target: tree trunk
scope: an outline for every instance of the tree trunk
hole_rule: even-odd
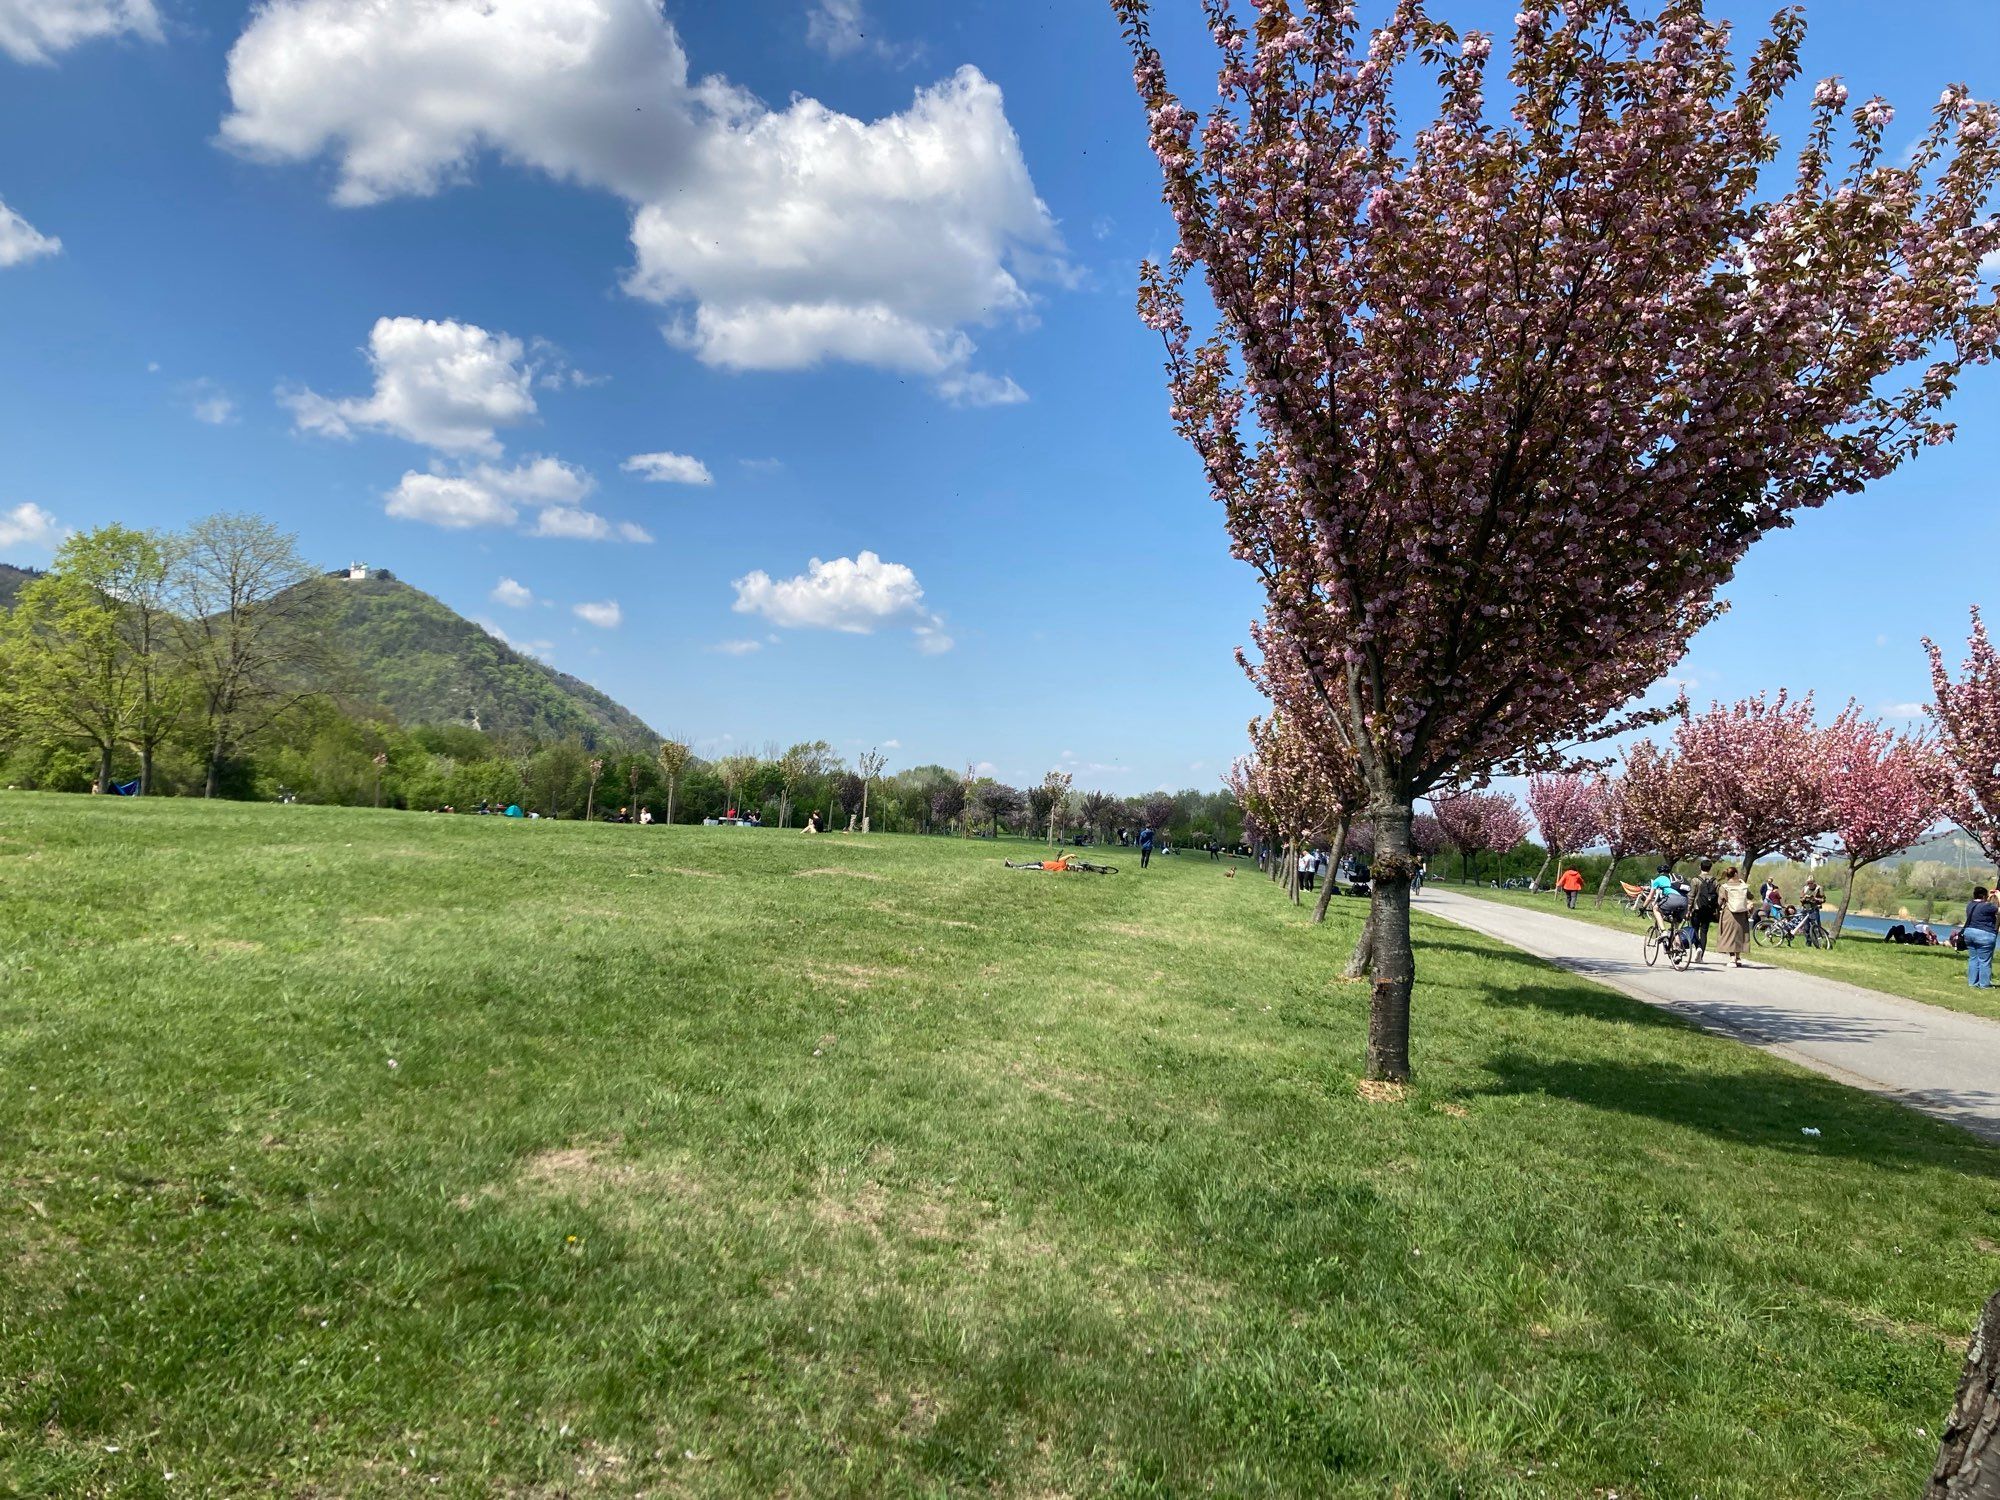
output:
[[[1344,980],[1355,981],[1366,976],[1371,966],[1375,926],[1375,912],[1371,886],[1370,906],[1352,954],[1342,976]]]
[[[112,781],[113,747],[107,742],[98,746],[99,754],[98,788],[101,793],[108,795],[113,793]]]
[[[1955,1403],[1943,1429],[1940,1455],[1923,1500],[2000,1500],[2000,1291],[1987,1304],[1972,1339]]]
[[[1410,1080],[1409,1033],[1414,964],[1410,930],[1410,879],[1414,864],[1411,847],[1412,807],[1406,800],[1375,807],[1372,817],[1376,835],[1376,854],[1372,865],[1371,898],[1373,925],[1371,954],[1372,982],[1365,1074],[1371,1080],[1401,1082]]]
[[[1754,852],[1746,850],[1744,854],[1744,864],[1742,877],[1746,884],[1750,884],[1755,864],[1762,856],[1762,852]]]
[[[669,778],[666,816],[665,822],[668,826],[672,825],[674,819],[676,786],[677,778]]]
[[[1613,879],[1619,860],[1618,856],[1614,854],[1608,865],[1602,878],[1596,896],[1596,905],[1601,908],[1605,902],[1608,890]]]
[[[223,753],[223,740],[219,731],[213,743],[206,770],[204,797],[210,800],[217,796],[219,788],[219,769]]]
[[[1337,879],[1338,869],[1348,834],[1348,822],[1344,818],[1336,824],[1335,837],[1329,855],[1328,873],[1322,887],[1312,920],[1316,925],[1324,922]]]
[[[1844,930],[1844,926],[1850,910],[1853,896],[1855,876],[1859,867],[1850,856],[1847,876],[1839,911],[1832,929],[1828,936],[1828,944],[1829,948],[1836,942]]]
[[[864,795],[861,810],[861,829],[864,835],[869,832],[869,782],[864,779]]]
[[[594,817],[594,797],[596,782],[592,781],[589,785],[587,792],[587,797],[585,821],[592,821]]]
[[[153,779],[153,748],[149,744],[140,749],[140,796],[151,795]]]
[[[1545,858],[1535,877],[1532,888],[1538,891],[1542,889],[1542,879],[1547,872],[1550,864],[1558,859],[1557,851],[1552,847],[1545,854]]]

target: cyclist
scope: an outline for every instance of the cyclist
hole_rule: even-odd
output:
[[[1671,937],[1678,931],[1688,911],[1689,897],[1686,885],[1674,876],[1671,865],[1662,864],[1649,887],[1652,897],[1651,904],[1656,924],[1663,933]]]

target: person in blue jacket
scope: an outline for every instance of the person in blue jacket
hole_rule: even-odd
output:
[[[1139,847],[1141,855],[1141,869],[1148,868],[1153,851],[1155,840],[1154,829],[1149,825],[1142,827],[1139,836]]]

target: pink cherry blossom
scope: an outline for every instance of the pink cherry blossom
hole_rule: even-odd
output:
[[[1377,833],[1374,991],[1366,1068],[1377,1078],[1408,1077],[1410,807],[1433,789],[1562,764],[1579,747],[1651,721],[1626,709],[1674,664],[1751,545],[1794,515],[1884,476],[1949,431],[1937,418],[1967,369],[2000,349],[2000,308],[1980,290],[1979,262],[2000,244],[1988,206],[2000,168],[1993,107],[1951,91],[1903,164],[1885,155],[1882,111],[1867,109],[1846,145],[1831,94],[1812,106],[1795,170],[1773,179],[1774,117],[1801,68],[1803,15],[1785,8],[1749,49],[1698,0],[1644,8],[1625,0],[1525,5],[1516,19],[1503,108],[1487,106],[1489,54],[1431,15],[1431,0],[1397,0],[1372,34],[1338,0],[1253,0],[1202,0],[1219,55],[1216,103],[1205,117],[1176,97],[1149,33],[1150,0],[1110,0],[1127,38],[1177,240],[1166,263],[1144,268],[1139,313],[1163,338],[1174,424],[1199,454],[1236,552],[1265,582],[1270,626],[1294,644],[1357,759]],[[1400,113],[1420,87],[1437,94],[1435,118],[1407,133]],[[1199,267],[1208,306],[1188,308],[1189,275]]]
[[[1939,736],[1940,759],[1937,788],[1944,815],[1975,839],[1989,859],[2000,863],[2000,658],[1990,640],[1979,609],[1972,610],[1968,654],[1956,681],[1947,671],[1940,648],[1927,637],[1923,643],[1930,659],[1935,704],[1926,710]]]
[[[1851,906],[1855,872],[1917,843],[1936,827],[1942,816],[1943,765],[1934,745],[1923,739],[1899,735],[1877,720],[1865,720],[1853,703],[1822,736],[1830,830],[1846,859],[1848,868],[1839,914],[1831,934],[1837,941]]]

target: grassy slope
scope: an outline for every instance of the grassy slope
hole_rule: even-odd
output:
[[[0,1492],[60,1494],[552,1494],[1175,1494],[1870,1497],[1914,1492],[1929,1463],[1973,1314],[2000,1274],[2000,1153],[1910,1113],[1716,1039],[1455,928],[1423,923],[1418,1088],[1401,1103],[1357,1098],[1361,994],[1325,977],[1352,937],[1352,907],[1315,932],[1263,882],[1172,859],[1109,879],[1007,873],[989,843],[545,824],[320,809],[151,804],[0,795]]]
[[[2000,992],[1971,990],[1966,981],[1966,957],[1946,947],[1922,948],[1885,944],[1877,935],[1854,932],[1830,950],[1807,949],[1801,941],[1784,948],[1753,945],[1745,960],[1751,963],[1771,963],[2000,1021]],[[1632,932],[1635,947],[1644,931],[1644,920],[1622,910],[1611,898],[1602,909],[1595,907],[1594,891],[1585,891],[1575,912],[1567,911],[1558,895],[1454,885],[1451,889],[1510,904],[1550,912]],[[1835,912],[1826,913],[1829,927]]]

